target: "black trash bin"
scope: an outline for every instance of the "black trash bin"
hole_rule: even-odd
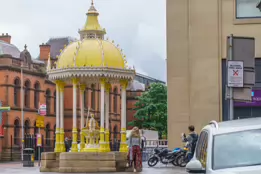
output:
[[[23,151],[23,167],[34,167],[34,149],[30,148],[25,148]]]

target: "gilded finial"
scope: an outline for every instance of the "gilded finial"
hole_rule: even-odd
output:
[[[94,0],[91,0],[91,4],[93,7],[94,3]]]
[[[60,49],[60,54],[62,51],[62,49]]]
[[[67,45],[65,43],[64,47],[65,49]]]

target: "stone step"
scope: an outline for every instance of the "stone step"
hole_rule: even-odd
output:
[[[3,157],[2,156],[1,161],[11,161],[11,157]],[[21,158],[14,158],[13,156],[12,161],[21,161]]]
[[[4,152],[0,155],[2,155],[2,157],[12,157],[10,156],[15,157],[21,157],[21,153],[11,153],[13,154]]]

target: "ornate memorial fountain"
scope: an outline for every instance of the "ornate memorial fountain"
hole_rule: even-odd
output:
[[[99,140],[100,130],[99,132],[100,127],[98,126],[98,122],[94,119],[94,115],[92,114],[90,119],[89,121],[87,116],[86,127],[85,126],[82,130],[82,132],[85,138],[85,145],[84,152],[98,152],[99,148]]]

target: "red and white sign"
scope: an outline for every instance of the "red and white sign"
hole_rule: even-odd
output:
[[[41,147],[42,145],[42,138],[41,134],[37,133],[39,134],[36,134],[37,139],[36,137],[36,143],[37,147]]]
[[[244,87],[244,83],[243,79],[244,73],[244,66],[243,61],[230,61],[230,59],[227,63],[227,76],[228,74],[227,79],[227,83],[228,87]]]
[[[39,108],[39,115],[44,116],[46,115],[46,104],[41,104]]]

